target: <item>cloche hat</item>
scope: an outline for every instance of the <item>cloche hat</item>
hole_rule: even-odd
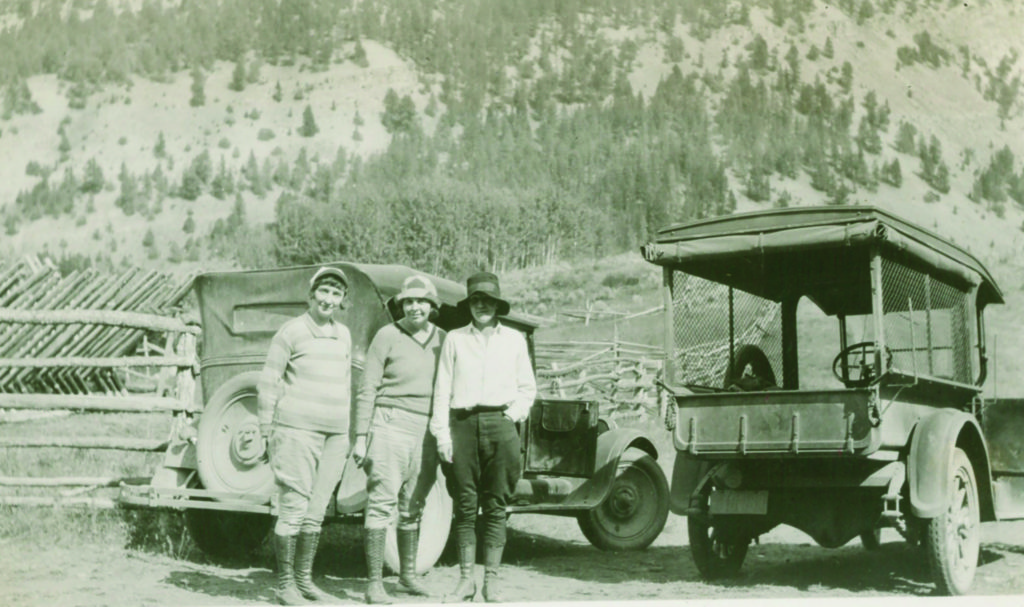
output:
[[[341,281],[347,290],[349,284],[346,275],[341,269],[328,266],[323,266],[317,270],[310,280],[309,284],[311,289],[315,288],[318,282],[325,277],[333,277]]]
[[[405,299],[423,299],[429,301],[436,309],[440,309],[440,302],[436,287],[430,279],[424,276],[418,275],[410,275],[403,281],[401,291],[394,298],[395,302],[399,304]]]

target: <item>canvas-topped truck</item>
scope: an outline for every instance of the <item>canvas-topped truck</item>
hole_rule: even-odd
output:
[[[984,312],[988,305],[1005,302],[989,271],[965,249],[890,213],[873,207],[812,207],[773,210],[702,220],[663,229],[642,251],[646,260],[663,267],[666,335],[671,336],[663,403],[677,453],[671,481],[670,510],[687,518],[692,558],[705,579],[733,575],[739,572],[751,542],[777,525],[795,526],[824,547],[839,547],[859,537],[867,549],[878,548],[880,528],[895,527],[929,564],[937,594],[960,595],[970,590],[979,560],[981,522],[1024,518],[1024,401],[983,398],[987,364]]]
[[[201,319],[194,412],[179,413],[162,463],[147,486],[121,486],[120,502],[126,506],[184,510],[191,536],[202,550],[217,557],[243,554],[258,547],[266,538],[276,506],[274,477],[267,460],[256,414],[256,385],[271,339],[283,322],[307,310],[308,281],[317,267],[308,266],[261,270],[205,273],[196,277],[194,286]],[[599,549],[644,549],[662,532],[668,513],[668,482],[658,463],[654,443],[639,430],[618,426],[600,414],[601,403],[586,399],[538,398],[520,429],[523,445],[523,472],[508,510],[512,513],[540,513],[574,517],[586,538]],[[345,308],[336,313],[335,319],[348,327],[352,337],[352,389],[358,387],[368,345],[378,330],[402,316],[393,299],[407,276],[423,273],[404,266],[336,262],[328,264],[343,269],[350,281]],[[439,559],[451,531],[452,504],[441,474],[425,500],[417,567],[422,573]],[[361,523],[367,498],[365,473],[349,457],[342,478],[328,506],[326,522]],[[456,305],[467,293],[461,284],[432,275],[442,305],[435,322],[446,331],[469,323],[469,313]],[[512,313],[501,321],[525,335],[532,359],[536,324],[528,316]],[[398,571],[397,545],[391,532],[384,560],[391,569]]]

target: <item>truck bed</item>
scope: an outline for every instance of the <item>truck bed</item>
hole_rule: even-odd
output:
[[[794,455],[811,453],[826,455],[866,455],[878,449],[881,440],[876,424],[872,424],[869,415],[873,394],[870,389],[854,390],[853,389],[805,391],[722,392],[679,395],[675,396],[678,414],[674,437],[675,449],[694,455]]]

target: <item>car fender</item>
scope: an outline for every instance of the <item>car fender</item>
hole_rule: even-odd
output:
[[[632,428],[613,428],[599,435],[596,449],[595,474],[571,492],[562,505],[590,509],[599,506],[608,494],[624,454],[628,448],[635,448],[657,459],[657,451],[650,439],[645,436],[643,432]]]
[[[948,506],[950,472],[955,448],[959,447],[966,452],[974,467],[977,481],[982,520],[994,520],[988,453],[980,426],[973,416],[965,412],[953,409],[941,409],[917,423],[912,433],[907,465],[907,471],[911,514],[922,519],[931,519],[941,514]]]

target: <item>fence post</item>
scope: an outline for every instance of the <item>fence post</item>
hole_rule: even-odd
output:
[[[179,333],[177,339],[176,350],[178,355],[194,362],[190,365],[178,368],[176,379],[176,397],[182,403],[184,411],[191,411],[194,404],[195,380],[195,367],[198,362],[196,358],[196,336],[191,333]]]

